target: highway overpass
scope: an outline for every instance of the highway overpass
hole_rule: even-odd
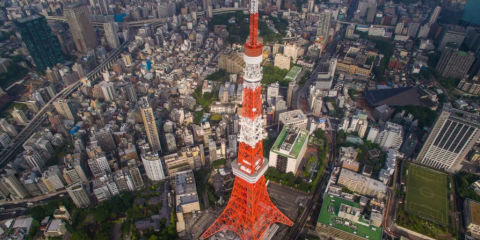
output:
[[[160,25],[164,23],[169,19],[167,18],[158,18],[154,19],[147,19],[135,21],[128,21],[123,23],[127,23],[129,27],[136,28],[142,27],[146,24],[151,24],[155,26],[156,26]],[[220,8],[216,9],[213,9],[213,15],[216,15],[228,13],[239,11],[248,10],[245,8]],[[67,21],[65,17],[61,16],[47,16],[46,19],[49,20],[62,22],[66,22]],[[103,22],[92,22],[92,24],[96,27],[103,27]],[[205,11],[201,11],[197,12],[197,18],[200,18],[205,15]]]
[[[23,144],[31,135],[35,133],[40,125],[47,117],[47,113],[53,112],[54,110],[53,102],[60,99],[64,99],[72,93],[79,87],[82,85],[82,80],[80,80],[75,83],[65,88],[61,91],[48,102],[42,108],[30,122],[25,127],[12,141],[11,145],[0,152],[0,165],[4,164],[9,160],[14,157],[17,152],[22,149]],[[133,29],[130,29],[131,34],[127,40],[106,59],[103,63],[98,66],[84,77],[85,80],[90,80],[93,84],[99,76],[113,64],[120,56],[124,48],[128,46],[134,39],[135,33],[134,35]]]

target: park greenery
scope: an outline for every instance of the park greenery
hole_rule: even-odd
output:
[[[245,43],[248,37],[249,33],[249,15],[244,14],[242,11],[237,11],[233,13],[228,13],[216,15],[209,22],[208,26],[211,31],[214,31],[214,25],[226,25],[229,34],[226,40],[230,44],[237,43],[241,44]],[[267,23],[260,18],[258,26],[259,30],[259,36],[263,38],[264,43],[280,40],[282,39],[282,35],[285,36],[288,25],[288,21],[269,16],[268,20],[272,20],[275,27],[280,33],[276,33],[268,27]],[[229,23],[229,20],[234,18],[235,22]]]
[[[214,168],[218,168],[225,165],[226,163],[226,159],[218,159],[216,160],[211,163],[211,167]]]
[[[395,110],[394,114],[404,111],[406,115],[411,114],[417,119],[418,119],[419,126],[420,128],[432,126],[436,119],[438,113],[435,111],[427,107],[424,107],[409,105],[407,106],[400,106],[395,108]]]
[[[455,175],[457,186],[457,191],[459,195],[463,198],[468,198],[480,202],[480,195],[479,195],[469,186],[473,183],[479,180],[480,180],[480,176],[471,173],[465,172],[460,172]]]
[[[193,122],[198,125],[202,124],[201,123],[202,117],[203,119],[203,115],[204,113],[202,109],[201,111],[197,111],[194,113],[194,117]]]
[[[225,69],[221,69],[211,74],[206,77],[206,80],[216,81],[225,82],[229,81],[229,76],[226,71]]]
[[[92,207],[80,209],[75,206],[71,200],[64,200],[50,201],[46,206],[36,206],[32,208],[31,215],[34,220],[28,239],[34,239],[39,232],[40,223],[43,218],[47,216],[52,217],[55,210],[61,206],[65,206],[72,216],[72,223],[66,223],[66,230],[72,234],[70,240],[107,240],[111,239],[110,230],[114,225],[122,221],[118,218],[125,218],[121,227],[122,231],[122,235],[131,235],[131,239],[152,239],[163,240],[178,239],[176,231],[176,216],[173,207],[171,214],[170,225],[166,226],[166,218],[160,221],[161,225],[160,232],[154,232],[153,229],[147,229],[141,233],[136,230],[134,224],[138,219],[145,218],[157,213],[162,208],[162,204],[148,205],[136,205],[133,203],[135,196],[143,198],[148,202],[149,197],[162,195],[160,192],[156,191],[159,186],[163,186],[163,182],[160,182],[140,192],[126,193],[114,196],[108,201],[99,203],[96,207]]]
[[[274,66],[268,65],[270,66],[264,66],[263,68],[263,72],[262,85],[268,85],[272,83],[279,82],[280,86],[287,87],[290,81],[291,80],[285,80],[285,76],[286,76],[289,70],[285,69],[281,69],[275,66]]]
[[[313,156],[311,156],[308,160],[305,167],[304,171],[302,172],[302,176],[305,178],[309,177],[310,173],[309,170],[310,164],[311,164],[315,161],[315,157]]]
[[[207,112],[211,111],[210,110],[210,106],[213,101],[218,101],[218,97],[215,93],[209,92],[205,92],[202,96],[202,86],[199,86],[194,92],[192,95],[196,100],[197,104],[198,104],[202,105],[204,110]]]

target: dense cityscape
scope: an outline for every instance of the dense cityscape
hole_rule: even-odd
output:
[[[287,0],[117,1],[105,0],[73,1],[0,0],[0,240],[68,239],[77,240],[168,240],[181,239],[242,240],[413,239],[480,239],[480,16],[480,0]]]

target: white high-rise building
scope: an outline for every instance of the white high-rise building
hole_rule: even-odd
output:
[[[118,27],[115,22],[111,22],[107,23],[104,23],[105,36],[106,36],[108,44],[109,44],[110,48],[114,48],[115,49],[119,48],[120,44],[119,38],[117,33],[118,31]]]
[[[78,182],[78,183],[71,185],[67,187],[67,191],[69,195],[78,208],[82,208],[90,206],[91,204],[90,198],[88,193],[85,187],[82,182]]]
[[[383,131],[379,132],[376,138],[375,143],[379,144],[385,152],[389,149],[399,150],[401,145],[403,141],[403,128],[401,125],[393,123],[394,122],[387,122],[385,126]]]
[[[431,129],[430,133],[417,158],[416,161],[424,165],[434,168],[452,171],[456,171],[461,167],[461,163],[480,137],[480,115],[470,113],[455,109],[449,104],[444,104],[444,107],[442,111],[438,116],[434,125]]]
[[[115,85],[113,82],[109,82],[103,81],[99,83],[99,85],[101,88],[106,101],[111,102],[115,101],[115,99],[117,95],[115,89]]]
[[[436,22],[442,9],[440,6],[437,6],[434,10],[431,16],[430,15],[429,23],[431,24]]]
[[[37,167],[40,169],[43,168],[44,165],[45,167],[46,161],[42,155],[41,155],[36,151],[27,151],[24,156],[24,157],[28,163],[32,168]]]
[[[22,125],[26,125],[24,124],[28,123],[28,119],[23,111],[18,109],[14,108],[13,112],[11,114],[12,116],[18,124]]]
[[[162,162],[157,152],[149,152],[141,155],[142,161],[143,162],[146,173],[149,179],[153,181],[159,181],[165,179],[165,176],[163,168]]]
[[[319,21],[317,23],[318,27],[317,28],[317,32],[316,37],[319,38],[327,39],[330,31],[331,20],[332,16],[332,11],[330,10],[324,10],[320,15]]]
[[[7,119],[2,118],[1,120],[0,118],[0,130],[7,133],[10,137],[14,137],[18,135],[18,133],[13,125],[9,124],[6,120]]]

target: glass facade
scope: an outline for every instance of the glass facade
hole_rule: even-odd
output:
[[[49,67],[51,68],[58,63],[63,63],[64,60],[58,39],[54,36],[50,27],[45,17],[40,15],[34,15],[26,18],[20,19],[16,22],[17,27],[26,46],[36,66],[39,70],[44,72]]]

